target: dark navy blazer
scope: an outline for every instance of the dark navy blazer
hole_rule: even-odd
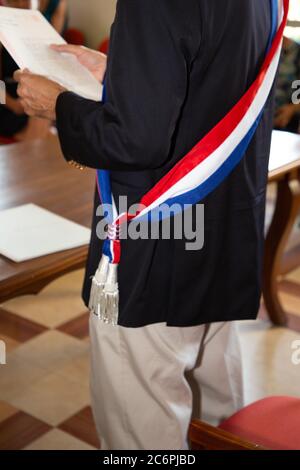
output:
[[[70,92],[62,93],[57,102],[57,123],[62,149],[67,160],[75,160],[90,167],[112,170],[113,196],[128,195],[130,203],[136,202],[223,117],[241,97],[256,78],[265,55],[271,28],[271,9],[269,0],[118,0],[116,17],[112,27],[107,74],[107,101],[105,105],[86,100]],[[241,163],[223,183],[203,201],[205,205],[205,245],[201,251],[186,251],[185,246],[186,240],[152,240],[122,241],[122,258],[119,271],[120,303],[120,326],[137,327],[158,322],[165,322],[171,326],[186,326],[214,322],[256,318],[261,294],[262,261],[263,257],[265,201],[273,110],[272,95],[267,104],[259,127]],[[101,254],[101,243],[96,236],[95,229],[99,219],[94,215],[92,236],[83,293],[84,301],[88,303],[91,278],[97,267]],[[73,197],[80,197],[80,188],[74,188]],[[100,204],[96,193],[95,204]]]

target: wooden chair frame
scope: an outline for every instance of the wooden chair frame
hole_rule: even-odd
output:
[[[243,439],[216,427],[214,427],[198,420],[193,420],[190,427],[189,436],[191,446],[191,450],[209,450],[213,451],[220,450],[267,450],[267,449],[257,444],[249,442]]]

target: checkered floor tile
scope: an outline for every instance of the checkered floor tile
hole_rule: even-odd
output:
[[[88,323],[89,313],[85,311],[80,298],[80,288],[83,272],[76,272],[55,282],[37,297],[30,296],[13,300],[0,307],[0,339],[5,342],[7,355],[6,365],[0,365],[0,450],[17,450],[21,449],[42,450],[61,450],[66,449],[88,450],[100,448],[90,406],[89,387],[89,354]]]

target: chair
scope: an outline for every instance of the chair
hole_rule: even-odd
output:
[[[191,445],[193,450],[290,450],[300,450],[300,399],[289,397],[269,397],[254,403],[244,408],[225,421],[217,428],[211,426],[196,420],[191,423],[190,430],[190,437]]]
[[[14,138],[10,138],[2,136],[0,136],[0,145],[7,145],[11,144],[16,143],[16,140]]]
[[[190,443],[192,451],[205,450],[213,451],[224,450],[265,450],[260,446],[256,445],[220,429],[207,424],[198,420],[194,420],[191,424],[189,434]]]
[[[75,28],[70,28],[66,30],[64,34],[64,37],[68,44],[79,45],[81,46],[85,44],[85,37],[83,33]]]
[[[105,38],[107,39],[104,39],[101,43],[98,48],[99,51],[107,55],[109,50],[109,38]]]

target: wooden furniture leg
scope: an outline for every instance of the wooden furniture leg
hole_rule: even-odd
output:
[[[263,283],[263,292],[266,308],[273,323],[280,326],[286,325],[287,321],[287,317],[278,295],[278,279],[281,273],[281,264],[284,252],[291,232],[300,209],[300,189],[299,174],[294,175],[288,175],[283,179],[278,182],[278,189],[275,212],[273,218],[267,237],[265,248]]]

